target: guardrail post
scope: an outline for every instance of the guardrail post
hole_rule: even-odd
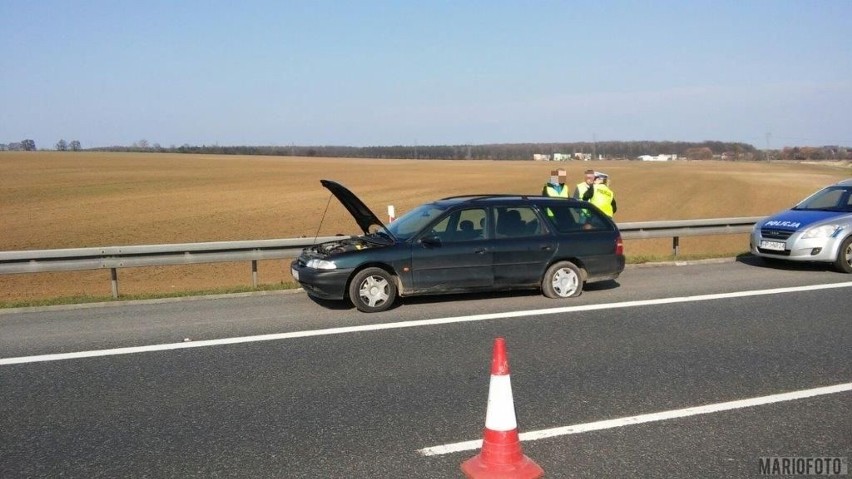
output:
[[[673,254],[676,258],[679,252],[679,237],[674,235],[673,240]]]
[[[118,291],[118,285],[117,268],[110,268],[111,275],[112,297],[117,299],[119,294]]]
[[[251,262],[252,274],[252,284],[253,288],[257,288],[257,260],[252,260]]]

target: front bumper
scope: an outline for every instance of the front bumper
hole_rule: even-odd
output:
[[[323,270],[301,266],[298,260],[294,260],[291,264],[291,273],[294,277],[308,294],[321,299],[334,300],[341,300],[346,298],[346,289],[348,280],[353,270],[346,269]]]
[[[803,239],[800,232],[795,233],[785,240],[769,238],[764,238],[759,230],[751,232],[750,249],[752,254],[761,257],[803,262],[831,262],[835,261],[842,237],[828,237]],[[778,251],[760,247],[762,241],[766,241],[784,244],[784,251]]]

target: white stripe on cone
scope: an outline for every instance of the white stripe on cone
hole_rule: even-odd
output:
[[[517,428],[510,377],[509,375],[491,375],[486,417],[485,428],[496,431],[510,431]]]

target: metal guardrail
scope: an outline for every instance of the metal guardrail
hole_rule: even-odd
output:
[[[757,217],[746,217],[666,221],[622,223],[618,224],[623,239],[646,239],[672,237],[673,256],[677,256],[679,252],[679,240],[681,236],[722,235],[730,234],[749,233],[755,224],[766,216]]]
[[[340,238],[340,236],[324,236],[326,237],[172,244],[100,247],[86,248],[12,251],[0,252],[0,274],[35,273],[107,269],[111,271],[112,291],[113,297],[118,297],[118,277],[117,272],[118,268],[251,261],[252,286],[257,287],[257,261],[291,258],[298,256],[302,249],[311,245]],[[677,255],[679,251],[679,237],[687,236],[737,234],[749,232],[754,224],[764,217],[730,218],[624,223],[618,224],[623,239],[673,238],[673,255]]]

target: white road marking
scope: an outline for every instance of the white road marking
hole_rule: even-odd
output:
[[[408,328],[531,316],[625,308],[745,297],[852,287],[852,281],[838,283],[726,293],[632,301],[613,303],[572,306],[534,310],[496,313],[366,325],[261,335],[142,346],[110,349],[4,358],[0,358],[0,366],[51,361],[55,361],[140,353],[206,347],[265,341],[281,340],[352,333]]]
[[[845,383],[836,385],[753,398],[667,411],[574,425],[534,431],[519,434],[520,441],[532,441],[547,438],[639,424],[713,413],[813,397],[823,395],[852,391],[852,383]],[[429,456],[434,456],[479,449],[483,443],[480,439],[424,448],[417,451],[420,455]]]

